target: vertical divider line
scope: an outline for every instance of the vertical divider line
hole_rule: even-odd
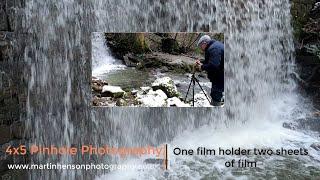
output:
[[[168,153],[167,148],[168,150],[168,144],[166,144],[165,149],[166,153],[165,162],[165,169],[168,170]]]

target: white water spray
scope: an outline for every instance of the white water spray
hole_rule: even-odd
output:
[[[109,47],[106,44],[106,39],[105,41],[104,33],[93,33],[92,36],[92,76],[98,77],[98,76],[109,72],[112,71],[123,69],[126,67],[120,63],[120,60],[116,60],[116,59],[112,57]]]

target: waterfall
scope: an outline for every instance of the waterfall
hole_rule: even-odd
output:
[[[272,106],[280,100],[298,96],[293,92],[295,85],[287,76],[294,66],[293,57],[292,29],[290,25],[290,7],[289,0],[260,1],[226,0],[222,1],[214,0],[170,0],[155,1],[141,0],[26,0],[24,29],[28,35],[25,53],[25,60],[28,64],[28,78],[29,76],[27,107],[28,114],[27,131],[31,132],[31,142],[43,145],[70,146],[80,146],[84,144],[120,146],[156,145],[170,141],[175,137],[185,131],[209,124],[213,129],[237,127],[243,127],[248,122],[271,122],[280,118],[273,110]],[[225,105],[223,109],[198,108],[188,109],[145,108],[141,109],[90,108],[91,92],[90,84],[91,78],[91,48],[94,52],[96,47],[91,47],[91,32],[128,32],[151,31],[155,32],[178,31],[200,31],[205,30],[225,33],[225,56],[226,92]],[[30,179],[63,179],[90,179],[105,172],[99,171],[85,171],[57,170],[53,171],[41,170],[30,173]],[[113,162],[118,160],[107,157],[36,156],[32,158],[32,162],[69,163],[92,162]],[[114,60],[108,59],[107,64]],[[296,103],[294,97],[292,104]]]
[[[114,70],[122,69],[126,66],[123,65],[112,56],[110,50],[106,44],[106,41],[103,33],[92,33],[92,75],[94,76],[98,76],[104,73],[107,73]]]

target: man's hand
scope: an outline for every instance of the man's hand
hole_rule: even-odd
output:
[[[201,66],[204,65],[199,61],[201,60],[197,60],[196,63],[196,67],[200,70],[201,70]]]

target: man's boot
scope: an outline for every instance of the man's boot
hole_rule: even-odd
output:
[[[215,107],[223,107],[224,106],[224,102],[222,101],[214,101],[212,100],[210,104]]]

